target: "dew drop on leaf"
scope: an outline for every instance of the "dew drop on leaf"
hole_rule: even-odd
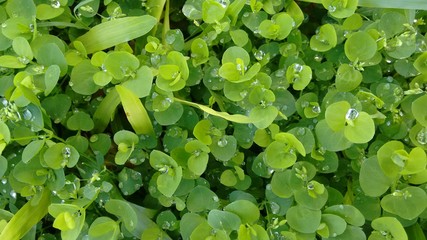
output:
[[[254,55],[257,60],[260,61],[264,58],[265,54],[262,50],[259,50],[255,52]]]
[[[51,1],[51,7],[56,9],[60,8],[61,5],[59,1],[55,0]]]
[[[220,199],[216,196],[213,196],[212,198],[214,202],[218,202],[219,200]]]
[[[312,112],[314,113],[318,113],[317,114],[321,112],[321,108],[318,106],[313,106],[312,108]]]
[[[297,63],[297,64],[294,65],[294,69],[296,73],[300,73],[303,69],[303,66],[302,65]]]
[[[23,111],[23,118],[26,120],[30,120],[32,118],[32,114],[31,111],[30,111],[27,109]]]
[[[425,127],[423,128],[417,133],[416,138],[417,142],[421,144],[422,145],[423,145],[427,144],[427,128]]]
[[[270,202],[270,207],[273,214],[278,214],[280,211],[280,205],[275,202]]]
[[[71,157],[71,149],[68,147],[64,147],[62,151],[63,156],[66,160],[67,159]]]
[[[227,2],[224,0],[218,0],[218,1],[223,8],[226,8],[227,6]]]
[[[297,135],[302,136],[306,134],[306,129],[304,128],[299,128],[297,132]]]
[[[217,143],[217,144],[219,147],[223,147],[227,146],[228,142],[225,138],[221,138]]]
[[[348,120],[354,120],[359,116],[359,112],[355,109],[351,108],[347,111],[345,118]]]

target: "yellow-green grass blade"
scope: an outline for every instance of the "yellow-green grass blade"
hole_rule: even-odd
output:
[[[31,200],[24,205],[12,218],[7,224],[3,230],[0,235],[0,239],[5,240],[19,240],[36,224],[48,213],[48,207],[50,204],[50,191],[45,188],[41,194],[39,202],[35,205]]]
[[[153,134],[154,130],[150,119],[147,112],[140,99],[130,90],[120,85],[116,85],[115,87],[118,93],[123,107],[127,118],[132,127],[137,134]]]
[[[382,8],[387,8],[406,9],[412,9],[427,10],[427,1],[423,0],[359,0],[358,5],[361,7]],[[316,3],[321,4],[323,0],[300,0],[300,1]]]
[[[88,54],[92,53],[109,48],[121,43],[127,42],[131,40],[142,36],[148,33],[157,23],[157,19],[152,16],[148,15],[132,17],[127,17],[115,19],[110,21],[104,22],[93,27],[86,33],[75,40],[82,42],[85,47]]]
[[[176,98],[174,98],[175,101],[194,107],[195,107],[211,115],[217,116],[229,121],[245,124],[254,122],[252,119],[247,116],[239,114],[234,114],[232,115],[226,112],[220,112],[213,110],[213,109],[203,105],[195,103],[180,99]]]

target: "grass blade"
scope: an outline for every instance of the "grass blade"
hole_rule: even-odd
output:
[[[50,204],[50,191],[44,189],[38,204],[33,205],[31,200],[24,205],[12,218],[7,224],[3,230],[0,235],[0,239],[5,240],[16,240],[20,239],[36,224],[48,213],[48,207]]]
[[[407,9],[412,9],[427,10],[427,1],[423,0],[392,0],[394,1],[388,0],[359,0],[358,5],[361,7],[382,8],[386,8]],[[323,0],[299,0],[301,1],[315,3],[321,4]]]
[[[103,132],[107,126],[114,115],[114,113],[117,107],[120,103],[120,99],[118,94],[116,90],[112,89],[101,102],[94,114],[93,119],[95,124],[95,128],[94,131],[97,132]]]
[[[112,47],[118,44],[129,41],[136,38],[140,37],[146,34],[157,24],[157,19],[149,15],[143,15],[145,16],[131,17],[126,17],[104,22],[91,28],[88,32],[76,39],[77,41],[81,41],[85,47],[88,54],[108,48]]]
[[[146,110],[142,104],[139,98],[130,90],[120,85],[116,85],[115,87],[118,93],[128,120],[137,134],[150,134],[155,133],[150,119]]]
[[[219,112],[212,109],[206,106],[199,104],[180,99],[176,98],[174,98],[175,101],[194,107],[195,107],[209,114],[220,117],[229,121],[245,124],[247,123],[251,123],[255,122],[252,119],[247,116],[239,114],[234,114],[232,115],[226,112]]]

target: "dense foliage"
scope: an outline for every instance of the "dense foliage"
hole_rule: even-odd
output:
[[[425,17],[427,13],[421,10],[380,8],[381,1],[324,0],[311,3],[288,0],[84,0],[0,0],[0,239],[219,239],[288,239],[423,240],[427,231],[427,51]],[[404,1],[407,8],[418,8],[414,1]]]

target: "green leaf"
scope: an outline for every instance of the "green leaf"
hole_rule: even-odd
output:
[[[363,75],[362,77],[362,73],[358,71],[349,65],[347,64],[341,64],[338,69],[336,75],[335,82],[336,86],[339,91],[351,91],[358,87],[362,81]]]
[[[125,228],[129,231],[133,231],[138,223],[138,221],[137,212],[133,209],[129,203],[123,200],[115,199],[110,199],[105,205],[105,210],[110,213],[118,217],[123,223]]]
[[[137,97],[142,98],[148,96],[151,90],[153,81],[153,74],[151,69],[147,66],[141,66],[140,68],[136,70],[136,76],[132,79],[126,81],[121,85],[133,91]]]
[[[173,158],[162,152],[155,150],[150,153],[150,165],[156,170],[160,171],[160,175],[157,176],[157,187],[160,192],[167,197],[172,197],[172,196],[178,187],[182,177],[182,167],[178,166],[176,162]]]
[[[220,2],[213,0],[207,0],[202,3],[202,17],[204,22],[208,23],[212,23],[219,22],[224,16],[226,12],[226,9],[229,3],[228,0],[220,3]]]
[[[352,34],[349,37],[346,41],[344,45],[345,54],[350,61],[363,61],[373,58],[377,50],[377,46],[376,42],[368,33],[364,32],[357,32]]]
[[[226,232],[230,232],[234,230],[238,230],[241,223],[239,216],[231,212],[227,211],[223,211],[214,209],[209,212],[207,219],[210,226],[215,229],[225,230]]]
[[[417,217],[426,209],[427,205],[427,195],[425,191],[417,187],[411,187],[413,186],[402,189],[394,191],[394,192],[383,197],[381,201],[381,207],[386,211],[398,215],[398,216],[408,220],[413,219]]]
[[[286,214],[286,218],[287,222],[290,226],[292,228],[299,232],[304,233],[313,233],[316,231],[320,224],[321,220],[321,211],[319,210],[313,210],[297,205],[298,206],[293,206],[289,208]]]
[[[52,19],[59,16],[64,12],[64,8],[55,8],[48,4],[38,4],[36,8],[36,13],[37,19],[42,20],[47,20]]]
[[[32,60],[33,58],[33,53],[31,47],[29,43],[26,38],[20,37],[16,37],[18,38],[14,38],[12,42],[12,47],[16,54],[22,58],[25,57],[28,62]],[[21,62],[24,62],[24,60],[22,59]]]
[[[325,52],[336,46],[337,42],[337,34],[334,27],[330,24],[324,24],[326,25],[322,25],[319,29],[319,32],[315,35],[311,37],[310,42],[310,48],[315,51],[321,52]]]
[[[4,175],[8,169],[8,162],[6,158],[0,155],[0,178],[3,178]]]
[[[121,43],[123,43],[142,36],[146,34],[155,26],[157,22],[156,18],[148,15],[133,17],[127,17],[115,19],[110,21],[104,22],[93,27],[86,33],[78,38],[76,40],[83,43],[88,54],[92,53],[112,47]]]
[[[44,80],[45,84],[45,88],[44,93],[46,96],[50,94],[57,84],[61,73],[60,71],[61,71],[58,65],[52,65],[50,66],[49,66],[45,73],[45,78]]]
[[[100,89],[100,86],[96,85],[93,79],[94,74],[98,72],[99,70],[97,67],[93,66],[90,62],[90,60],[84,60],[75,66],[71,72],[70,78],[70,85],[73,90],[77,93],[84,95],[90,95],[94,93]]]
[[[322,0],[321,2],[324,7],[324,8],[328,10],[329,14],[336,18],[345,18],[350,16],[354,13],[357,8],[358,4],[358,0],[339,1],[329,0]]]
[[[412,111],[413,114],[418,123],[425,127],[427,127],[427,111],[425,107],[425,105],[427,102],[427,95],[424,95],[418,98],[414,101],[413,102],[411,107]]]
[[[69,169],[70,168],[74,167],[77,163],[79,159],[80,155],[76,149],[73,146],[67,145],[63,143],[56,143],[48,148],[44,153],[43,156],[44,161],[46,162],[47,166],[53,169],[57,169],[64,168],[66,165]]]
[[[115,88],[119,96],[125,112],[126,116],[133,128],[137,134],[151,134],[154,132],[152,124],[147,112],[141,102],[139,98],[130,90],[120,85],[116,85]]]
[[[104,60],[104,64],[105,68],[109,74],[111,74],[114,78],[118,80],[122,80],[125,76],[126,77],[130,76],[134,74],[133,72],[137,70],[140,64],[138,58],[134,55],[128,52],[122,51],[114,51],[110,53],[109,53]]]
[[[24,149],[22,155],[22,162],[26,163],[28,162],[38,154],[41,150],[45,143],[45,141],[43,140],[35,140],[28,144]]]
[[[230,136],[226,135],[213,142],[210,146],[210,150],[214,157],[221,161],[225,161],[224,162],[229,160],[234,156],[237,149],[237,141],[234,136]]]
[[[4,56],[0,56],[0,65],[1,67],[10,68],[14,68],[18,69],[21,68],[25,68],[26,66],[26,64],[22,63],[19,58],[14,56],[8,55],[2,55]]]
[[[254,120],[253,123],[258,129],[262,129],[266,128],[271,125],[271,124],[276,118],[279,112],[277,108],[273,106],[269,106],[265,107],[261,106],[257,106],[251,110],[249,114],[249,118]]]
[[[224,210],[235,214],[239,216],[242,222],[242,224],[246,223],[251,224],[255,223],[259,218],[260,217],[260,213],[258,207],[253,203],[247,200],[237,200],[233,202],[224,207]]]
[[[379,217],[381,218],[374,219],[371,224],[371,225],[374,230],[371,234],[369,238],[370,239],[375,239],[374,236],[379,237],[376,239],[380,239],[384,238],[384,235],[390,238],[395,239],[408,240],[408,237],[404,229],[401,224],[396,218],[390,217]]]
[[[368,142],[374,137],[375,131],[375,126],[374,122],[369,114],[365,112],[360,112],[357,118],[353,120],[353,126],[349,123],[344,129],[344,135],[350,142],[357,143],[364,143]]]
[[[364,160],[361,166],[359,177],[360,184],[362,189],[367,196],[375,197],[379,197],[387,191],[393,181],[385,175],[378,162],[378,161],[375,155]]]
[[[88,131],[92,130],[94,127],[94,123],[89,114],[88,114],[84,112],[76,112],[69,118],[68,119],[66,124],[69,129],[77,131],[77,130]]]
[[[334,205],[327,208],[322,212],[325,213],[334,214],[343,218],[347,223],[352,225],[355,226],[363,226],[365,223],[365,219],[361,212],[355,207],[351,205],[345,205],[339,204],[341,205]]]
[[[6,8],[6,10],[9,16],[18,17],[23,17],[29,19],[33,19],[36,15],[36,7],[34,1],[28,0],[10,0],[12,1],[7,1]]]
[[[90,239],[97,240],[101,240],[106,239],[113,240],[119,237],[120,231],[119,224],[118,226],[117,222],[108,217],[97,217],[92,223],[89,228],[88,233]]]
[[[321,222],[326,224],[328,230],[328,234],[324,237],[333,237],[343,234],[347,227],[347,224],[344,219],[336,215],[332,214],[322,214],[321,221]]]
[[[217,195],[212,191],[208,188],[204,186],[199,185],[194,188],[191,191],[188,196],[186,200],[187,209],[192,212],[201,212],[207,210],[217,209],[219,206],[219,199]]]
[[[43,108],[49,116],[55,123],[59,123],[60,122],[67,117],[68,116],[66,116],[71,106],[71,100],[69,96],[65,94],[55,94],[55,95],[45,98],[41,103],[41,104]]]

